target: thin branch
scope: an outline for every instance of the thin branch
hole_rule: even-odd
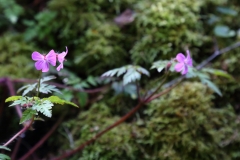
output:
[[[15,146],[14,145],[14,149],[11,155],[11,159],[14,160],[16,156],[20,145],[22,140],[22,138],[18,138],[20,139],[17,139],[17,142]]]
[[[11,96],[17,95],[16,94],[13,83],[12,82],[9,78],[5,78],[6,85],[8,88],[10,93],[10,97]],[[15,108],[19,118],[23,117],[22,116],[22,111],[19,105],[16,105]]]
[[[18,160],[24,160],[28,158],[28,157],[34,153],[34,151],[40,147],[52,134],[57,128],[62,121],[66,114],[63,114],[58,120],[47,134],[36,144],[23,156]]]
[[[26,131],[31,127],[34,120],[34,117],[32,117],[32,119],[24,123],[23,127],[24,126],[18,133],[17,133],[9,140],[2,146],[7,146],[12,142],[20,135]]]
[[[15,139],[20,135],[26,131],[29,127],[25,126],[23,128],[10,139],[2,146],[7,146]]]

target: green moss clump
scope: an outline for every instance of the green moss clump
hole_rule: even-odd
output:
[[[36,77],[37,73],[37,72],[34,67],[34,63],[31,59],[31,55],[32,53],[35,49],[31,43],[28,43],[24,42],[20,35],[4,34],[0,39],[0,77],[21,78],[31,78]]]
[[[181,84],[177,88],[173,89],[170,93],[151,103],[145,112],[149,118],[146,119],[146,123],[144,128],[142,128],[143,132],[136,133],[138,141],[145,150],[147,156],[152,157],[149,159],[176,160],[190,160],[194,159],[205,160],[221,159],[230,160],[239,158],[236,153],[240,153],[236,150],[227,150],[230,148],[238,146],[239,144],[240,137],[236,135],[234,139],[230,138],[238,133],[239,124],[237,122],[237,118],[231,106],[223,109],[217,108],[212,108],[212,93],[208,90],[206,86],[196,82],[193,83],[187,82]],[[146,133],[148,134],[141,134]]]
[[[123,123],[115,128],[111,130],[99,138],[98,138],[96,142],[91,145],[85,147],[83,151],[76,154],[68,159],[75,160],[97,160],[101,159],[102,160],[107,160],[112,159],[110,160],[129,159],[135,159],[136,155],[136,148],[131,144],[133,141],[131,133],[131,124]],[[98,132],[103,130],[115,122],[119,119],[119,117],[111,115],[110,110],[105,104],[99,103],[101,104],[96,104],[91,107],[88,111],[81,112],[77,118],[64,123],[61,130],[62,134],[67,136],[66,130],[70,131],[69,135],[73,137],[74,142],[70,143],[70,146],[75,146],[76,147],[82,144],[86,141],[94,137]],[[69,149],[69,143],[66,138],[61,136],[62,137],[58,137],[58,143],[62,144],[61,150]]]

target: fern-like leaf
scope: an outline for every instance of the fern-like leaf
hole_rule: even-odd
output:
[[[32,98],[30,97],[23,97],[19,98],[19,99],[14,101],[9,107],[11,106],[20,105],[22,106],[25,105],[31,104],[32,100]]]
[[[28,120],[30,120],[33,116],[37,115],[37,111],[30,108],[28,109],[26,109],[23,113],[21,118],[19,124],[21,124],[27,121]]]
[[[42,113],[44,115],[48,117],[51,117],[52,115],[52,109],[53,103],[51,101],[47,100],[38,100],[40,101],[36,101],[36,102],[32,107],[32,109]]]
[[[45,76],[47,77],[43,77],[40,81],[40,83],[42,83],[53,79],[57,79],[56,78],[55,76]]]
[[[57,89],[56,86],[51,85],[42,83],[40,86],[39,91],[40,92],[46,94],[54,92],[60,93],[61,94],[60,90]]]
[[[5,101],[5,102],[9,102],[18,100],[22,98],[22,96],[10,96],[12,97],[8,97]]]
[[[64,105],[65,104],[71,105],[78,108],[80,107],[75,104],[69,101],[64,100],[60,98],[57,96],[51,96],[47,98],[42,99],[44,100],[48,100],[52,102],[52,103]]]
[[[18,93],[22,91],[23,90],[24,90],[22,94],[22,96],[24,96],[30,92],[31,91],[35,89],[37,85],[37,83],[33,83],[35,84],[29,84],[22,87],[18,89],[17,93],[18,91]]]
[[[124,74],[123,79],[123,84],[125,85],[127,84],[141,79],[141,74],[143,74],[149,76],[150,76],[150,74],[146,69],[141,67],[141,66],[128,65],[126,66],[122,66],[124,67],[114,69],[106,72],[101,76],[104,77],[109,76],[111,77],[115,75],[118,77]]]
[[[10,151],[12,150],[7,147],[3,146],[0,145],[0,149],[4,149],[5,150]]]

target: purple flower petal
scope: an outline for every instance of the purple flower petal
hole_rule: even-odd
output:
[[[61,64],[57,67],[57,71],[60,71],[60,69],[63,69],[63,63],[59,63]]]
[[[41,70],[43,66],[44,60],[40,60],[42,61],[37,61],[35,64],[35,66],[37,70]]]
[[[32,53],[32,58],[35,62],[36,61],[44,60],[44,56],[40,54],[40,53],[35,51],[35,52]]]
[[[45,61],[44,62],[42,66],[42,72],[48,72],[49,70],[49,63]]]
[[[51,50],[46,56],[46,58],[47,62],[54,66],[56,66],[56,53],[53,51],[55,50]]]
[[[189,50],[185,51],[187,52],[186,64],[192,67],[192,61]]]
[[[176,57],[177,61],[180,62],[184,62],[185,58],[186,59],[184,55],[182,53],[178,53]]]
[[[60,54],[58,54],[57,58],[58,56],[58,61],[61,63],[63,63],[65,59],[66,54],[67,56],[68,50],[66,46],[66,52],[63,52]]]
[[[185,64],[181,73],[183,75],[184,75],[188,72],[188,68]]]
[[[179,63],[175,65],[175,70],[178,72],[182,71],[184,67],[184,63]]]

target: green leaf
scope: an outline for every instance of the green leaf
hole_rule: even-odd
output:
[[[52,109],[53,103],[51,101],[42,99],[43,100],[36,101],[36,102],[32,107],[32,109],[42,113],[43,114],[48,117],[51,117],[52,115]]]
[[[169,62],[168,60],[160,60],[158,61],[153,63],[152,67],[150,68],[152,69],[156,68],[158,72],[160,72],[164,69],[165,69],[167,65]]]
[[[214,34],[217,36],[225,38],[227,38],[235,36],[235,34],[236,34],[234,30],[229,30],[231,29],[227,26],[223,25],[218,25],[216,26],[215,26],[214,30]]]
[[[37,114],[36,110],[34,110],[30,108],[29,108],[24,111],[20,120],[20,123],[18,124],[21,124],[28,120],[29,120],[34,116]]]
[[[129,83],[133,82],[140,79],[141,78],[141,74],[135,70],[131,68],[132,69],[128,69],[127,73],[123,76],[123,85],[125,85]]]
[[[22,94],[22,96],[24,96],[30,92],[31,91],[35,89],[37,85],[37,83],[33,83],[35,84],[29,84],[22,87],[18,89],[17,93],[22,92],[20,91],[24,90]]]
[[[237,15],[237,11],[234,10],[230,8],[224,7],[217,7],[217,11],[221,13],[233,16],[236,16]]]
[[[212,82],[210,80],[206,79],[200,79],[203,84],[205,84],[211,89],[215,92],[220,96],[222,96],[222,94],[218,87]]]
[[[40,83],[42,83],[53,79],[57,79],[56,78],[55,76],[45,76],[47,77],[43,77],[40,81]]]
[[[52,103],[64,105],[64,104],[68,104],[78,108],[80,107],[75,104],[69,101],[68,101],[61,99],[57,96],[51,96],[47,98],[42,99],[44,100],[48,100],[52,102]]]
[[[79,92],[78,95],[79,103],[81,107],[85,106],[87,103],[88,98],[88,94],[85,92]]]
[[[61,95],[61,93],[56,87],[56,86],[51,85],[42,83],[40,86],[39,91],[40,92],[46,94],[54,92],[60,93]]]
[[[110,70],[101,75],[101,77],[106,77],[107,76],[111,77],[115,75],[119,70],[119,68],[115,68],[117,69]],[[120,76],[120,75],[119,74],[119,76]]]
[[[46,121],[42,118],[40,117],[34,117],[34,120],[42,121]]]
[[[86,81],[92,85],[95,86],[97,85],[97,82],[94,77],[90,76],[89,76]]]
[[[128,66],[122,66],[124,67],[114,69],[106,72],[103,75],[102,73],[102,77],[109,76],[111,77],[117,74],[117,78],[118,77],[123,74],[124,74],[123,79],[123,84],[125,85],[129,83],[133,82],[137,80],[140,80],[141,76],[141,74],[146,74],[144,75],[150,76],[149,72],[144,68],[140,67],[142,66],[126,65]]]
[[[150,74],[145,68],[138,66],[136,66],[136,70],[142,74],[144,74],[148,76],[150,76]]]
[[[0,149],[4,149],[5,150],[10,151],[12,150],[4,146],[2,146],[0,144]]]
[[[19,100],[22,96],[10,96],[12,97],[9,97],[4,101],[7,102]]]
[[[12,103],[9,107],[12,106],[18,105],[22,105],[22,106],[26,104],[29,105],[27,104],[31,104],[33,98],[29,97],[22,97]]]
[[[0,152],[0,160],[11,160],[11,159],[8,155],[2,154]]]

